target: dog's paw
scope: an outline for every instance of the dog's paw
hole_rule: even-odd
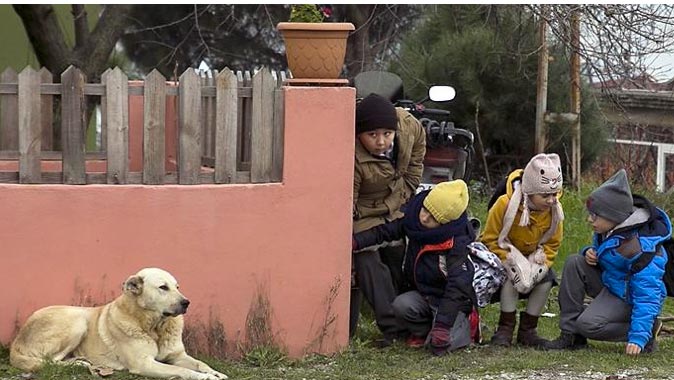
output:
[[[219,379],[228,379],[228,376],[224,374],[217,371],[213,371],[211,374],[216,376],[218,380]]]
[[[200,373],[200,375],[199,380],[219,380],[228,379],[228,376],[219,372],[215,371],[210,371],[212,372],[204,373]]]

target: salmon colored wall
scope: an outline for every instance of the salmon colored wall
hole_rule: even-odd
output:
[[[182,292],[193,302],[185,318],[187,326],[199,326],[217,321],[223,324],[230,351],[245,335],[246,319],[257,295],[267,297],[271,306],[271,326],[275,339],[293,358],[314,350],[326,353],[339,351],[348,345],[348,307],[349,299],[355,90],[351,88],[286,87],[284,183],[249,185],[146,186],[138,185],[0,185],[0,242],[0,289],[4,289],[0,318],[0,343],[8,345],[15,333],[15,326],[38,308],[55,304],[100,304],[117,296],[125,279],[143,267],[155,266],[168,270],[179,280]],[[327,311],[336,319],[322,339],[320,333]],[[336,287],[338,291],[330,303],[330,289]]]

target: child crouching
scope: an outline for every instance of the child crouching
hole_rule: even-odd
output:
[[[377,245],[387,245],[408,237],[408,241],[403,264],[403,273],[412,290],[397,296],[393,303],[393,309],[400,327],[410,333],[406,343],[413,347],[429,346],[433,354],[440,355],[470,345],[472,336],[471,319],[475,323],[475,315],[471,316],[475,309],[476,299],[472,284],[474,269],[468,258],[467,245],[474,240],[475,234],[466,213],[469,198],[467,185],[461,180],[440,183],[430,191],[423,191],[412,198],[406,208],[404,217],[356,234],[353,238],[354,251]]]

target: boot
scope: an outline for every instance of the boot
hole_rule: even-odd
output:
[[[505,312],[501,311],[498,324],[497,330],[491,339],[491,344],[498,346],[509,347],[512,342],[513,332],[515,327],[516,321],[516,311],[510,312]]]
[[[544,348],[546,340],[538,336],[536,328],[537,326],[539,317],[528,314],[525,310],[520,313],[520,322],[517,334],[517,343],[524,346],[539,348]]]
[[[566,349],[573,350],[585,348],[587,347],[587,340],[584,336],[577,334],[562,331],[557,339],[550,341],[546,341],[544,348],[554,350],[562,350]]]
[[[658,345],[657,338],[662,328],[663,324],[659,317],[655,319],[652,330],[652,335],[651,337],[644,347],[642,351],[644,353],[651,353],[657,351]]]

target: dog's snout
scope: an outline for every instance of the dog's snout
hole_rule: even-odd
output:
[[[185,309],[189,306],[190,302],[188,299],[183,299],[180,303],[183,308]]]

